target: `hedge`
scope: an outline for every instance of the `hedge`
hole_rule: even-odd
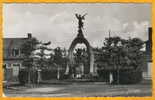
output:
[[[142,76],[142,71],[128,70],[122,70],[124,71],[120,71],[120,78],[119,79],[121,84],[133,84],[141,82],[143,77]]]
[[[142,78],[142,71],[134,70],[130,70],[132,69],[128,70],[120,70],[119,73],[119,83],[122,84],[133,84],[141,82]],[[113,82],[114,84],[117,83],[118,77],[117,78],[118,75],[117,70],[98,70],[99,79],[105,82],[109,82],[109,77],[110,71],[113,75],[113,79],[114,81]]]
[[[57,79],[57,70],[51,70],[45,69],[41,71],[41,76],[42,80],[46,80]],[[60,73],[60,78],[61,80],[64,76],[65,70],[61,70],[59,71]]]
[[[19,82],[21,85],[25,85],[28,81],[28,71],[26,70],[21,70],[20,69],[18,77],[19,81]],[[31,81],[30,79],[31,83],[37,83],[37,80],[38,76],[36,75],[38,75],[36,70],[34,71],[31,70],[30,73]]]
[[[28,81],[28,71],[24,70],[20,70],[19,73],[18,77],[19,81],[19,82],[21,85],[25,85]]]

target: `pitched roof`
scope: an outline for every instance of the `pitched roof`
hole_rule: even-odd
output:
[[[3,48],[5,49],[10,48],[20,48],[23,43],[23,41],[24,43],[27,38],[4,38],[3,44],[4,44]]]

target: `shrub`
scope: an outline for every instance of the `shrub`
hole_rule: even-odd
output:
[[[19,83],[22,85],[26,85],[24,84],[28,83],[28,70],[22,69],[24,70],[20,70],[19,73],[18,77],[19,81]],[[30,74],[31,79],[30,77],[30,79],[31,83],[36,84],[37,83],[38,75],[37,71],[36,70],[32,71],[31,69]]]
[[[62,74],[64,75],[61,75],[60,79],[69,79],[71,76],[69,74],[65,75],[67,74]]]
[[[100,81],[109,82],[109,70],[98,70],[97,72],[99,76],[99,79]]]
[[[133,84],[141,82],[142,78],[142,71],[135,70],[131,69],[133,70],[129,69],[131,70],[123,70],[123,69],[119,71],[119,84]],[[108,70],[98,70],[99,79],[105,82],[109,82],[109,75],[111,71],[113,73],[113,77],[114,83],[113,81],[114,84],[117,83],[118,77],[117,78],[118,74],[117,76],[117,70],[110,70],[112,71]]]
[[[120,71],[120,76],[119,81],[120,79],[120,84],[133,84],[141,82],[142,78],[142,71],[139,71],[135,70],[137,71],[133,70],[122,70],[124,71]]]
[[[47,70],[45,69],[41,71],[41,75],[43,81],[44,80],[56,79],[57,75],[57,71],[55,70]]]
[[[57,79],[57,69],[45,69],[41,71],[41,74],[42,80],[48,80],[53,79]],[[60,70],[60,79],[66,78],[64,77],[63,77],[65,72],[63,71],[65,70]]]
[[[19,82],[21,85],[25,85],[27,83],[28,79],[28,71],[24,70],[20,70],[19,73],[18,77],[19,81]]]

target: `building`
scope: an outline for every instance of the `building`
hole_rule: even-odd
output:
[[[145,48],[146,61],[147,63],[146,64],[146,68],[144,70],[143,77],[146,79],[151,79],[152,75],[152,27],[149,27],[148,30],[148,39],[145,43],[146,47],[145,46],[146,50]]]
[[[5,69],[4,76],[4,80],[14,81],[18,81],[18,78],[19,70],[24,67],[22,65],[23,57],[21,51],[21,47],[24,42],[29,39],[33,37],[32,36],[29,32],[28,35],[28,36],[24,38],[4,38],[3,45],[3,68]]]

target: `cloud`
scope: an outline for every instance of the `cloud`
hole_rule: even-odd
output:
[[[84,22],[84,35],[88,40],[92,46],[101,46],[103,42],[105,37],[108,37],[110,31],[112,36],[113,36],[117,35],[122,37],[123,38],[134,37],[138,37],[144,40],[147,40],[147,30],[150,25],[150,6],[147,6],[142,4],[142,6],[134,5],[134,10],[131,6],[133,5],[123,4],[91,4],[65,4],[58,4],[48,4],[40,5],[32,4],[26,5],[20,4],[8,5],[10,4],[5,4],[4,9],[4,22],[3,27],[4,25],[4,36],[7,37],[21,37],[25,36],[26,33],[31,33],[40,40],[43,41],[51,41],[51,46],[53,47],[57,47],[57,46],[69,48],[70,45],[74,38],[76,37],[77,33],[77,27],[78,23],[76,18],[74,14],[79,12],[83,12],[81,14],[88,12],[88,14],[85,19]],[[138,14],[135,12],[141,11],[143,10],[143,16],[142,17],[142,13]],[[128,9],[131,8],[132,10]]]
[[[138,37],[142,39],[143,40],[147,40],[148,38],[148,27],[150,26],[148,21],[144,21],[140,23],[136,22],[132,23],[134,24],[133,37]]]

